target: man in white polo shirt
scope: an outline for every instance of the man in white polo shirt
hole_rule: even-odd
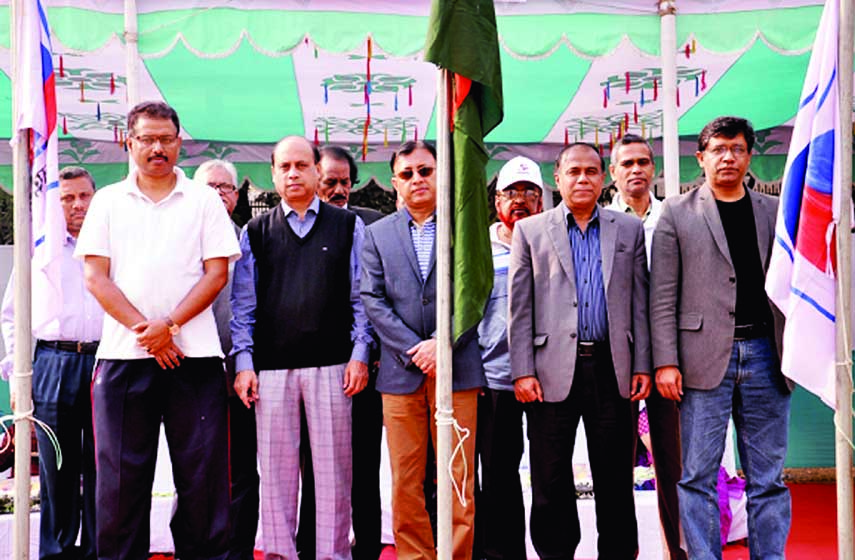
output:
[[[181,145],[179,119],[174,110],[163,102],[143,102],[132,109],[128,116],[128,149],[137,167],[126,180],[106,187],[95,194],[74,255],[85,259],[84,270],[87,287],[106,311],[92,391],[97,466],[96,499],[97,552],[99,558],[132,560],[148,558],[151,493],[161,420],[164,425],[171,456],[178,503],[171,525],[177,558],[223,558],[227,551],[228,507],[229,503],[227,409],[222,354],[211,304],[228,279],[228,263],[241,254],[226,209],[213,189],[193,183],[175,166]]]

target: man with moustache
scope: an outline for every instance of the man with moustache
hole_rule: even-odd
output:
[[[272,155],[272,178],[282,203],[250,221],[241,235],[242,256],[236,265],[232,298],[232,338],[237,374],[235,389],[247,408],[255,402],[261,475],[262,527],[266,558],[297,558],[295,539],[299,477],[301,410],[305,414],[316,482],[316,558],[350,558],[351,490],[351,397],[364,389],[368,379],[368,350],[372,340],[358,292],[359,258],[365,226],[355,214],[320,201],[316,194],[320,178],[319,151],[307,140],[300,137],[286,137],[277,144]]]
[[[508,293],[508,268],[513,230],[518,221],[541,212],[543,184],[539,166],[532,160],[519,156],[507,162],[499,172],[496,188],[495,206],[499,221],[490,227],[494,275],[492,292],[478,329],[479,343],[488,388],[478,398],[478,452],[481,470],[481,484],[476,506],[476,516],[482,549],[482,558],[526,560],[525,527],[525,512],[519,468],[524,449],[523,420],[523,405],[515,399],[507,337]]]
[[[425,142],[411,141],[403,144],[392,156],[390,164],[393,174],[392,182],[404,205],[401,210],[369,226],[366,231],[361,291],[367,314],[381,342],[381,361],[376,386],[383,398],[383,413],[392,472],[393,529],[397,558],[402,559],[436,559],[436,553],[430,520],[426,510],[424,482],[429,438],[436,446],[436,426],[433,420],[436,412],[436,281],[435,269],[436,221],[436,153],[433,146]],[[452,367],[453,413],[457,422],[471,432],[452,466],[454,480],[467,482],[461,490],[466,504],[455,498],[452,505],[453,557],[457,560],[471,560],[474,529],[473,476],[464,477],[465,465],[474,465],[478,392],[485,382],[474,329],[473,333],[455,344]]]
[[[655,469],[659,516],[671,560],[686,560],[686,552],[681,548],[677,486],[681,472],[679,425],[679,413],[675,401],[664,398],[653,383],[650,393],[645,400]],[[642,136],[627,133],[618,141],[612,154],[609,169],[618,191],[608,208],[636,216],[643,222],[648,263],[650,265],[653,234],[662,210],[662,202],[655,198],[651,190],[655,169],[652,147]]]
[[[509,338],[512,376],[517,399],[528,404],[527,413],[532,485],[531,537],[540,558],[572,558],[581,538],[571,458],[579,419],[584,419],[596,502],[599,558],[633,559],[638,554],[637,529],[634,506],[632,458],[635,436],[630,403],[647,397],[650,384],[650,356],[647,308],[647,269],[642,223],[636,218],[596,206],[605,176],[605,163],[594,145],[574,142],[562,150],[555,161],[555,180],[564,201],[559,207],[515,224],[509,267]]]
[[[354,560],[376,560],[381,552],[382,513],[381,509],[380,480],[382,429],[382,403],[380,395],[375,389],[375,383],[379,358],[379,343],[374,339],[369,358],[369,380],[365,389],[352,397],[352,463],[353,467],[352,502],[354,543],[352,554]],[[320,149],[320,181],[317,194],[322,201],[354,212],[368,225],[383,217],[382,213],[372,209],[349,205],[349,198],[352,186],[358,181],[358,168],[351,154],[345,149],[335,146],[328,146]],[[305,423],[301,437],[301,464],[302,486],[297,544],[297,549],[301,558],[315,558],[315,513],[314,474]]]
[[[245,407],[233,389],[236,374],[234,360],[230,353],[232,347],[230,325],[232,315],[230,300],[234,267],[230,266],[228,281],[225,287],[218,295],[213,304],[213,309],[222,350],[225,355],[225,364],[229,394],[229,457],[231,485],[229,515],[229,560],[252,560],[258,526],[259,496],[259,479],[256,456],[256,431],[254,411]],[[218,194],[230,217],[234,211],[239,197],[237,171],[233,163],[223,160],[216,159],[206,161],[199,166],[194,175],[194,181],[214,189]],[[240,228],[232,221],[236,240],[240,234]]]
[[[358,182],[358,169],[355,161],[349,152],[341,147],[333,146],[327,146],[320,149],[321,159],[321,180],[318,190],[318,196],[322,201],[355,212],[367,226],[383,217],[382,213],[373,209],[349,205],[349,199],[352,187]]]
[[[39,448],[40,514],[39,555],[41,559],[81,558],[95,560],[95,483],[96,477],[90,394],[90,382],[103,321],[103,311],[93,296],[85,289],[82,263],[72,257],[82,225],[95,192],[95,183],[89,172],[81,167],[67,167],[59,171],[59,197],[64,213],[67,234],[64,243],[61,264],[62,310],[52,322],[33,329],[36,346],[33,364],[32,393],[34,415],[48,425],[56,434],[63,458],[63,469],[58,469],[52,443],[42,429],[36,430]],[[0,364],[0,376],[7,380],[12,372],[14,357],[14,271],[5,292],[0,320],[7,355]],[[34,298],[39,297],[38,279],[34,277]],[[17,408],[13,391],[10,396],[13,409]],[[75,545],[80,533],[80,547]]]
[[[786,451],[792,385],[785,380],[779,365],[784,318],[767,298],[764,285],[775,235],[778,199],[746,189],[742,183],[750,162],[755,135],[750,123],[743,118],[728,116],[714,119],[700,131],[696,156],[707,180],[700,188],[666,200],[653,238],[650,300],[653,355],[658,390],[664,397],[679,402],[683,472],[678,487],[681,522],[690,558],[721,558],[720,524],[717,484],[729,418],[733,416],[742,466],[745,471],[750,553],[752,558],[783,558],[791,517],[790,495],[782,477]]]
[[[75,256],[84,259],[85,284],[106,312],[92,391],[97,465],[97,554],[102,559],[146,559],[149,551],[149,517],[160,426],[163,421],[172,464],[178,502],[171,525],[177,558],[223,558],[227,552],[229,503],[227,397],[223,374],[222,354],[211,304],[227,282],[229,261],[239,256],[239,247],[227,215],[216,193],[187,179],[176,163],[181,145],[179,115],[163,102],[142,102],[128,113],[128,150],[137,168],[124,181],[102,188],[94,198],[78,240]]]

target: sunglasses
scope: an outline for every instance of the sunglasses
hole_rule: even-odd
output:
[[[436,168],[425,166],[425,167],[421,167],[414,171],[411,169],[406,169],[401,171],[396,174],[396,177],[404,181],[410,181],[413,177],[416,172],[420,177],[425,178],[430,177],[434,172]]]

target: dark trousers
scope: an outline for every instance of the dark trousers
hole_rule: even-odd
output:
[[[43,559],[92,559],[96,558],[95,543],[95,465],[90,396],[90,384],[95,362],[94,356],[42,347],[37,347],[33,368],[33,400],[35,416],[50,426],[57,436],[63,459],[62,468],[57,470],[56,451],[42,428],[36,428],[39,451],[40,502],[40,524],[39,557]],[[79,551],[76,544],[79,529],[81,534],[81,545]],[[83,478],[83,493],[81,498],[81,474]]]
[[[97,466],[97,548],[99,558],[121,560],[146,560],[149,552],[151,495],[157,452],[160,424],[164,425],[177,495],[176,508],[170,525],[175,546],[175,556],[184,560],[225,558],[227,553],[229,500],[227,399],[225,377],[221,358],[185,358],[175,370],[162,370],[153,359],[129,360],[101,360],[97,366],[92,390]]]
[[[687,553],[680,546],[680,521],[677,488],[682,472],[679,412],[676,402],[665,398],[660,395],[654,383],[646,402],[656,480],[656,488],[660,520],[671,560],[687,560]]]
[[[562,402],[532,403],[527,410],[532,489],[531,530],[532,541],[540,559],[572,559],[581,537],[572,465],[572,458],[576,431],[580,418],[584,420],[594,489],[597,523],[599,560],[620,560],[635,559],[638,549],[633,490],[633,463],[634,435],[631,403],[619,395],[608,344],[600,344],[594,357],[577,357],[573,383],[568,397]]]
[[[229,560],[253,560],[254,550],[259,518],[259,486],[260,480],[257,465],[257,444],[255,412],[254,408],[246,408],[237,396],[231,395],[229,399],[229,428],[231,491],[231,498],[229,510]]]
[[[480,558],[526,560],[525,528],[525,513],[519,469],[524,450],[523,429],[523,404],[517,401],[513,391],[486,389],[478,400],[478,428],[476,444],[481,472],[480,481],[480,490],[476,495],[476,540]]]
[[[377,560],[381,552],[381,529],[380,470],[383,415],[381,395],[370,385],[352,398],[352,463],[353,473],[352,496],[352,514],[355,543],[352,549],[353,560]],[[299,525],[296,542],[300,559],[310,560],[315,558],[315,503],[314,478],[305,420],[301,429],[301,471],[302,477]]]

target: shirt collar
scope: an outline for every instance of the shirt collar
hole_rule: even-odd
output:
[[[613,198],[613,202],[617,209],[621,212],[637,216],[634,211],[622,198],[620,192],[616,192]],[[649,205],[643,217],[640,218],[645,222],[652,212],[653,206],[654,195],[650,193]]]
[[[496,222],[489,227],[489,233],[491,244],[499,246],[503,248],[510,249],[510,245],[506,243],[500,239],[498,233],[501,222]]]
[[[309,207],[307,209],[307,214],[311,211],[316,215],[318,214],[320,205],[320,201],[316,194],[310,203]],[[286,203],[285,199],[283,198],[280,203],[282,207],[285,217],[288,217],[292,212],[296,213],[296,211]]]
[[[566,204],[562,203],[561,206],[564,216],[566,226],[569,232],[570,226],[576,226],[576,221],[572,213]],[[595,205],[590,219],[588,222],[589,225],[597,224],[599,216],[599,209],[598,205]]]
[[[167,199],[177,193],[184,193],[188,183],[195,185],[195,183],[190,183],[182,169],[177,166],[173,167],[173,171],[176,176],[176,182],[172,192],[166,197]],[[127,193],[147,198],[140,190],[138,184],[138,169],[135,168],[134,170],[130,172],[125,182],[125,188]]]
[[[435,221],[436,217],[436,212],[432,213],[421,226],[415,223],[413,218],[411,214],[408,209],[409,208],[404,207],[403,210],[405,216],[406,216],[408,223],[411,227],[422,227],[427,224]]]

